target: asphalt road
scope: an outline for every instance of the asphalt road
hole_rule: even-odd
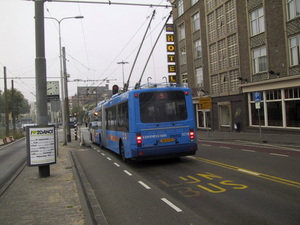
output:
[[[26,160],[26,156],[25,139],[21,139],[6,145],[0,146],[0,189],[4,186],[6,182],[8,182],[11,178],[18,170],[24,163]]]
[[[156,161],[124,163],[119,156],[107,150],[103,150],[95,145],[82,151],[75,152],[79,161],[109,224],[190,224],[239,224],[284,224],[295,225],[300,223],[300,178],[299,174],[300,168],[300,157],[293,155],[286,155],[282,153],[283,149],[272,147],[265,148],[261,146],[237,143],[231,143],[199,142],[197,155],[174,160],[162,160]]]

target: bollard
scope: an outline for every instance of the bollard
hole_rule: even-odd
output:
[[[84,137],[82,132],[81,134],[81,139],[80,146],[85,146]]]
[[[74,133],[75,131],[75,140],[77,140],[77,129],[76,127]]]

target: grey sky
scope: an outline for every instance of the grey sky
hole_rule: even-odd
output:
[[[124,66],[126,82],[139,46],[154,8],[148,7],[77,3],[45,2],[44,7],[45,17],[53,17],[59,20],[65,17],[82,15],[85,19],[66,19],[61,22],[62,46],[66,48],[67,60],[67,71],[70,75],[69,81],[78,79],[87,80],[100,80],[106,78],[111,79],[109,85],[117,84],[122,86],[122,67],[116,63],[123,60],[130,63]],[[0,77],[3,78],[3,67],[6,67],[8,78],[14,77],[14,87],[22,92],[29,101],[35,101],[35,35],[34,12],[34,2],[17,0],[0,0]],[[51,19],[45,19],[45,45],[48,81],[60,81],[58,23]],[[146,39],[132,75],[130,85],[133,86],[138,80],[151,49],[171,9],[172,8],[156,8],[156,14],[151,27],[151,34]],[[168,75],[167,68],[166,36],[164,31],[143,77],[142,83],[146,83],[149,76],[152,82],[163,82],[163,77]],[[77,86],[98,86],[102,81],[97,82],[68,82],[69,96],[77,93]],[[166,0],[118,0],[110,2],[129,3],[137,3],[169,5]],[[4,90],[4,81],[0,78],[0,89]],[[7,79],[8,88],[11,88],[11,79]],[[105,2],[105,0],[99,0],[98,2]],[[101,86],[107,83],[103,82]]]

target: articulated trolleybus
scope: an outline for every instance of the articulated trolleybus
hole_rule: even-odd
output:
[[[161,87],[155,85],[151,87],[131,90],[124,93],[113,95],[111,99],[99,103],[96,108],[89,112],[90,121],[89,126],[90,136],[90,140],[95,143],[99,144],[101,148],[106,148],[120,154],[123,160],[126,161],[130,159],[135,160],[143,160],[180,157],[190,155],[194,155],[197,150],[197,146],[195,134],[195,121],[192,101],[191,90],[185,87],[179,87],[168,85]]]

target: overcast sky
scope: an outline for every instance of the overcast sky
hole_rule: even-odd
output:
[[[142,6],[134,6],[101,4],[44,2],[44,17],[52,17],[60,20],[65,17],[84,16],[84,19],[65,19],[61,23],[62,46],[66,48],[67,66],[67,71],[70,76],[69,81],[78,79],[85,80],[97,80],[108,79],[110,88],[114,83],[123,86],[122,66],[116,62],[126,61],[130,63],[124,65],[125,77],[126,82],[138,50],[154,9],[156,9],[156,14],[151,26],[150,34],[145,41],[131,77],[130,86],[134,86],[143,70],[150,51],[156,40],[171,9],[163,7],[158,8]],[[7,87],[11,88],[11,78],[14,78],[14,87],[20,91],[30,102],[35,101],[35,29],[34,12],[35,6],[33,1],[11,0],[0,0],[0,90],[4,90],[3,68],[6,67],[7,75]],[[47,72],[47,81],[60,81],[59,46],[59,40],[58,23],[52,19],[45,19],[45,45]],[[164,30],[143,77],[142,83],[146,83],[148,76],[152,78],[151,82],[163,82],[163,77],[168,75],[167,67],[166,36]],[[95,82],[68,82],[69,96],[77,94],[77,86],[104,86],[107,82],[97,81]],[[110,2],[170,5],[166,0],[114,0]],[[108,2],[108,0],[92,0],[96,2]]]

